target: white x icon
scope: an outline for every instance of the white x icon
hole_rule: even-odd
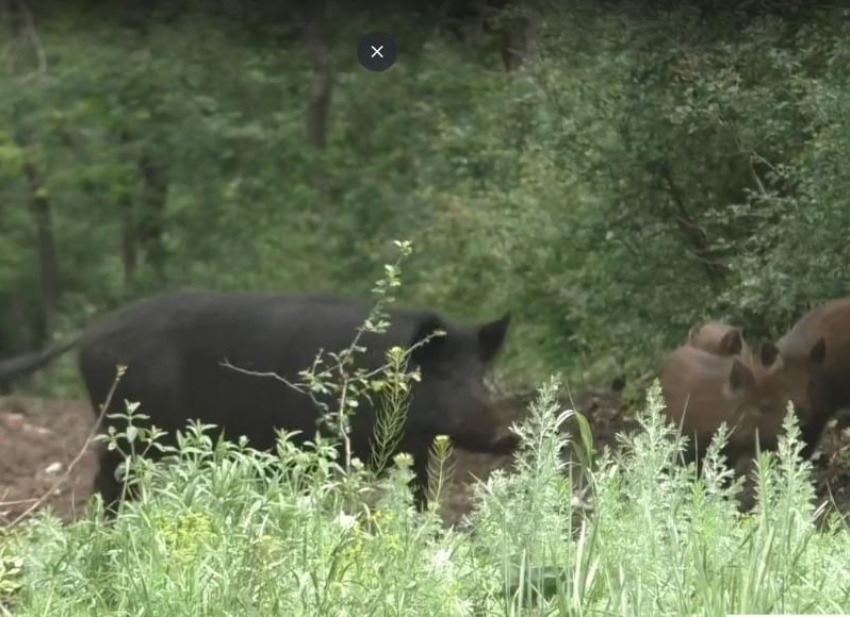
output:
[[[381,51],[382,50],[384,46],[382,45],[378,47],[372,46],[371,47],[371,48],[373,52],[371,57],[374,58],[377,56],[381,58],[383,58],[383,54],[382,56]]]

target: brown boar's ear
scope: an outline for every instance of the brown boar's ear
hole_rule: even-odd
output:
[[[729,386],[732,393],[736,394],[751,388],[755,386],[755,377],[751,369],[738,359],[735,359],[732,366],[729,376]]]
[[[477,335],[479,354],[481,361],[486,364],[491,362],[496,356],[502,347],[504,343],[511,320],[511,313],[506,313],[503,317],[495,321],[482,325],[477,328]]]
[[[780,359],[780,352],[777,346],[772,341],[764,339],[760,344],[759,357],[759,361],[764,368],[771,368]]]
[[[689,344],[693,343],[695,336],[696,338],[697,333],[699,330],[700,326],[692,326],[688,332],[687,336],[687,340],[688,344]]]
[[[743,339],[741,331],[736,328],[732,329],[723,336],[719,344],[719,348],[722,355],[736,355],[740,354],[743,348]]]
[[[445,323],[436,315],[426,313],[418,318],[414,325],[414,334],[408,344],[408,349],[416,347],[411,353],[411,359],[419,363],[435,356],[443,347],[447,330]]]
[[[826,358],[826,346],[824,337],[820,337],[816,343],[812,347],[809,353],[809,361],[818,366],[823,364]]]

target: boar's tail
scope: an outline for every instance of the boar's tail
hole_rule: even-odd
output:
[[[56,358],[62,355],[77,345],[79,337],[68,341],[54,344],[46,349],[5,360],[0,361],[0,382],[8,382],[33,373],[46,366]]]

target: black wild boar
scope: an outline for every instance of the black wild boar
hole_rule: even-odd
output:
[[[117,364],[129,366],[112,399],[111,411],[123,411],[123,400],[141,402],[140,411],[150,416],[152,422],[171,434],[184,427],[190,418],[216,425],[230,438],[246,435],[255,449],[273,448],[276,428],[303,431],[302,440],[315,436],[319,412],[309,397],[273,378],[245,374],[222,365],[223,361],[253,372],[273,372],[295,383],[300,370],[310,367],[319,349],[334,353],[348,347],[368,313],[368,307],[352,300],[334,296],[245,293],[179,292],[141,300],[102,319],[88,328],[77,341],[52,348],[54,358],[75,344],[79,344],[79,366],[94,408],[103,403],[114,380]],[[417,498],[422,505],[428,449],[437,434],[448,434],[457,446],[476,452],[510,453],[518,441],[497,419],[482,378],[502,346],[509,326],[510,316],[473,328],[461,328],[426,310],[394,310],[390,312],[391,326],[385,335],[366,334],[359,343],[368,350],[357,356],[356,365],[372,370],[385,365],[385,351],[396,345],[408,348],[440,329],[447,336],[435,337],[412,353],[410,365],[421,368],[421,382],[414,384],[399,450],[412,453],[417,477]],[[375,418],[375,409],[364,400],[352,421],[352,454],[369,463]],[[95,487],[109,503],[120,495],[114,472],[121,456],[104,451]],[[31,354],[33,367],[44,365],[48,354]],[[20,374],[21,362],[12,365]]]
[[[660,365],[659,376],[666,405],[665,413],[670,421],[682,428],[682,433],[689,438],[688,460],[700,462],[702,455],[721,424],[725,422],[731,432],[725,453],[733,467],[741,457],[752,457],[756,451],[756,435],[761,449],[776,449],[787,402],[781,389],[777,388],[761,365],[752,366],[738,357],[713,354],[686,344],[669,354]],[[765,363],[770,368],[773,359],[768,357]]]
[[[850,407],[850,297],[832,301],[805,314],[777,344],[781,360],[780,366],[775,370],[776,378],[788,392],[788,396],[793,400],[800,422],[804,447],[802,455],[807,458],[813,453],[828,422],[841,409]]]
[[[751,352],[743,337],[740,329],[725,323],[711,321],[692,328],[688,335],[688,345],[716,355],[729,356],[741,355],[748,360],[751,356]]]

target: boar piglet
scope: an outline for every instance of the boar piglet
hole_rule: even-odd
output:
[[[700,463],[702,455],[722,423],[726,423],[731,432],[725,452],[733,468],[740,457],[755,455],[757,442],[761,449],[775,449],[782,426],[786,401],[781,390],[774,385],[767,373],[760,365],[754,366],[735,356],[723,356],[707,352],[686,344],[672,352],[661,363],[659,373],[668,419],[682,429],[683,434],[689,438],[688,459]]]

